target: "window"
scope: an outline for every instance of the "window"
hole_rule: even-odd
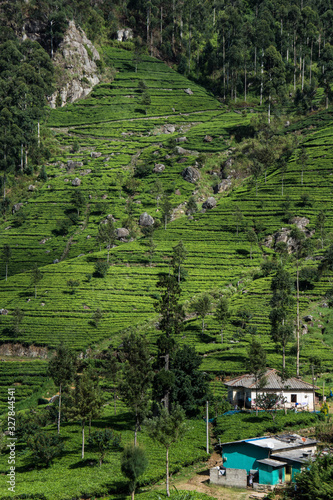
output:
[[[297,403],[297,395],[295,394],[291,394],[291,402],[293,403]]]

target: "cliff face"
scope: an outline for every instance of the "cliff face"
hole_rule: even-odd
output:
[[[94,86],[100,82],[98,68],[95,61],[101,60],[99,54],[82,29],[76,27],[74,21],[70,21],[63,40],[60,45],[53,60],[56,71],[56,81],[57,91],[49,98],[50,107],[63,106],[68,102],[72,102],[89,94]]]

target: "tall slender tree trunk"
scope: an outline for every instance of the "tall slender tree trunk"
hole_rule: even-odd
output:
[[[246,63],[245,61],[244,74],[244,101],[247,102],[247,72]]]
[[[223,344],[223,328],[221,328],[221,344]]]
[[[309,83],[311,86],[312,74],[312,67],[313,51],[313,38],[311,41],[310,57],[310,61],[309,78]]]
[[[160,13],[160,43],[162,46],[163,38],[163,6],[161,6]]]
[[[175,0],[173,0],[172,3],[172,20],[173,18],[172,25],[172,36],[171,40],[172,50],[174,53],[175,49],[175,21],[176,23],[175,16]]]
[[[116,391],[115,389],[114,394],[114,415],[118,414],[117,413],[116,400],[117,400]]]
[[[297,69],[296,58],[296,32],[294,29],[294,43],[293,41],[294,48],[293,46],[294,52],[294,91],[296,91],[296,73]]]
[[[169,446],[167,446],[166,449],[166,492],[168,497],[170,497],[169,484]]]
[[[21,165],[20,163],[21,168],[21,172],[23,172],[24,165],[23,154],[23,143],[21,143]]]
[[[37,125],[37,132],[38,144],[38,148],[40,148],[40,123],[38,120]]]
[[[224,102],[226,98],[226,75],[225,58],[225,36],[223,32],[223,77],[224,95]]]
[[[134,446],[138,445],[137,444],[137,440],[138,424],[138,412],[136,408],[135,422],[135,426],[134,439]]]
[[[262,53],[261,68],[261,76],[260,93],[260,106],[262,105],[263,97],[263,65],[264,49],[262,49]]]
[[[60,384],[59,391],[59,396],[58,413],[58,423],[57,428],[58,434],[60,434],[60,430],[61,414],[61,402],[62,388],[62,384]]]
[[[303,57],[302,66],[302,85],[301,87],[303,91],[304,88],[304,80],[305,64],[305,57]]]
[[[83,460],[84,456],[85,440],[85,419],[83,419],[82,424],[82,450],[81,457]]]
[[[299,262],[297,257],[297,273],[296,277],[297,277],[296,281],[297,295],[297,327],[296,331],[297,349],[296,370],[296,375],[299,376],[299,371],[300,365],[299,367],[300,361],[300,323],[299,302]]]

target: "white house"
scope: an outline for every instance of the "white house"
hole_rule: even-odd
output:
[[[315,398],[314,390],[319,388],[309,383],[305,382],[297,377],[291,377],[283,382],[276,369],[267,369],[264,376],[266,381],[263,388],[258,389],[258,394],[269,393],[276,393],[281,394],[281,398],[285,398],[286,402],[286,407],[297,407],[313,411]],[[244,374],[224,383],[228,388],[228,399],[231,404],[241,407],[250,408],[254,406],[256,395],[256,384],[254,376],[250,374]]]

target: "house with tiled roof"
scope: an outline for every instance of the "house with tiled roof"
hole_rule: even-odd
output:
[[[286,407],[302,408],[310,411],[314,411],[315,395],[315,391],[317,387],[300,379],[299,377],[291,377],[286,380],[282,380],[276,369],[267,369],[264,375],[265,385],[258,390],[258,394],[268,393],[279,394],[286,402]],[[255,377],[251,374],[245,374],[224,382],[228,389],[228,399],[230,403],[241,408],[250,408],[255,405],[256,391],[256,384]]]

